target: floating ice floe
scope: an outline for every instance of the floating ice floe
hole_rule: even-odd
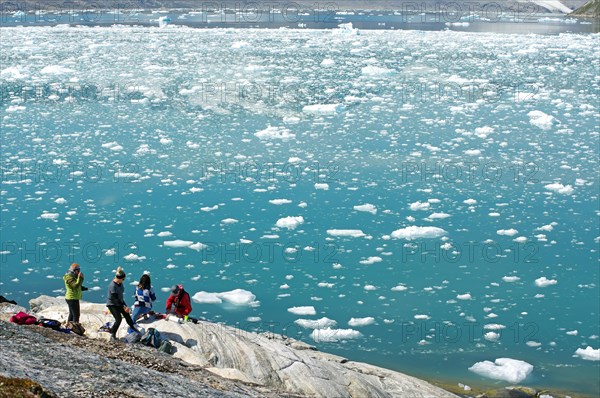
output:
[[[361,327],[370,325],[374,323],[375,323],[375,319],[372,317],[365,317],[363,318],[352,318],[348,321],[348,325],[352,327]]]
[[[471,300],[472,298],[471,294],[467,293],[465,294],[461,294],[457,295],[457,299],[460,300]]]
[[[169,25],[172,21],[170,17],[166,16],[162,16],[158,18],[158,23],[160,28],[163,28]]]
[[[391,237],[395,239],[402,239],[411,240],[423,238],[437,238],[445,235],[448,233],[445,230],[437,227],[430,227],[411,226],[396,230],[391,233]]]
[[[61,65],[51,65],[44,67],[40,72],[41,74],[50,75],[61,75],[74,73],[75,71],[72,69],[60,66]]]
[[[315,189],[320,190],[329,190],[329,184],[325,183],[315,183],[314,185]]]
[[[144,256],[140,256],[134,253],[131,253],[123,257],[125,261],[132,262],[142,261],[146,259],[146,257]]]
[[[507,358],[498,358],[494,362],[488,361],[478,362],[471,366],[468,370],[481,376],[497,380],[505,381],[511,383],[519,383],[525,380],[534,369],[534,366],[524,361]]]
[[[120,151],[123,150],[123,147],[116,142],[107,142],[109,143],[104,143],[100,146],[102,147],[116,152],[116,151]]]
[[[128,180],[138,179],[142,176],[138,173],[126,172],[115,172],[114,175],[114,179],[117,180],[121,179]]]
[[[372,77],[386,77],[395,74],[396,72],[395,70],[386,68],[369,65],[370,66],[363,67],[361,71],[363,76]]]
[[[484,329],[491,330],[501,330],[506,328],[506,326],[501,324],[486,324],[485,326],[484,324]]]
[[[59,213],[53,213],[45,212],[40,215],[40,218],[50,220],[55,220],[59,218]]]
[[[351,237],[355,238],[362,237],[366,236],[362,230],[354,229],[329,229],[331,230],[327,230],[327,234],[332,236],[341,237]]]
[[[18,68],[14,67],[9,67],[0,71],[0,77],[7,79],[23,79],[27,76],[24,76]]]
[[[354,28],[352,23],[348,21],[348,23],[339,24],[337,29],[332,30],[332,34],[337,35],[349,35],[353,36],[360,35],[360,31],[356,28]]]
[[[600,349],[594,349],[590,346],[587,346],[585,349],[579,348],[575,351],[575,355],[580,357],[582,359],[590,361],[600,361]]]
[[[198,303],[215,304],[219,304],[224,301],[230,304],[238,306],[255,306],[259,304],[256,300],[256,296],[249,291],[242,289],[234,289],[234,290],[222,292],[209,292],[201,291],[194,294],[192,298],[193,301]]]
[[[272,199],[274,200],[269,200],[269,203],[276,205],[280,205],[293,203],[292,202],[292,201],[288,199]]]
[[[193,241],[189,241],[181,240],[177,239],[179,240],[165,241],[164,240],[163,245],[169,247],[180,248],[187,247],[191,246],[194,242]]]
[[[303,107],[303,112],[305,113],[319,115],[334,115],[342,112],[346,109],[343,104],[318,104],[314,105],[308,105]]]
[[[294,139],[296,137],[295,134],[291,133],[290,130],[284,127],[269,126],[265,129],[257,132],[253,135],[262,140],[271,140],[275,139],[284,140]]]
[[[173,240],[171,241],[164,241],[163,244],[164,246],[176,248],[189,248],[193,250],[200,251],[206,248],[207,247],[206,245],[199,242],[194,243],[193,241],[179,240]]]
[[[545,189],[561,194],[566,195],[570,195],[574,192],[574,188],[570,185],[565,185],[558,183],[551,183],[553,184],[548,184],[544,186]]]
[[[551,129],[556,120],[554,117],[541,111],[535,110],[528,113],[530,120],[530,124],[531,124],[544,130],[548,130]]]
[[[377,207],[373,205],[368,203],[366,204],[353,206],[353,209],[357,211],[364,212],[368,212],[372,214],[376,214],[377,212]]]
[[[420,211],[429,210],[430,206],[430,203],[428,202],[422,202],[418,201],[413,203],[409,206],[411,210],[416,211]]]
[[[287,217],[281,218],[276,222],[276,226],[280,228],[287,228],[288,230],[292,230],[297,228],[300,225],[304,223],[304,218],[301,216],[289,216]]]
[[[232,42],[231,48],[237,49],[242,48],[249,47],[250,45],[251,44],[245,41],[238,41],[233,43]]]
[[[303,316],[310,315],[316,315],[316,311],[314,307],[315,306],[296,306],[298,307],[294,307],[288,308],[288,310],[287,311],[296,315],[305,315]]]
[[[433,213],[429,215],[426,219],[428,220],[445,219],[451,217],[451,215],[446,213],[441,213]]]
[[[401,291],[405,291],[409,288],[401,284],[391,288],[391,291],[397,291],[395,292]]]
[[[358,262],[361,264],[366,265],[370,265],[376,263],[382,262],[382,258],[377,256],[371,256]]]
[[[558,283],[557,280],[552,279],[548,279],[545,277],[541,277],[535,280],[535,284],[539,287],[545,287],[557,284]]]
[[[318,282],[318,287],[321,287],[330,288],[334,287],[335,284],[334,283],[320,282],[319,284]]]
[[[26,110],[27,109],[25,106],[15,105],[11,105],[5,109],[5,112],[10,113],[18,112],[22,112]]]
[[[512,228],[510,229],[505,229],[497,230],[497,234],[503,236],[513,236],[517,234],[518,234],[518,230]]]
[[[316,320],[303,319],[299,319],[293,322],[302,327],[308,329],[321,329],[332,328],[336,326],[337,322],[334,320],[324,317]]]
[[[483,336],[485,340],[492,342],[498,342],[501,336],[499,333],[493,332],[489,331],[491,332],[486,332]]]
[[[337,329],[326,328],[322,329],[315,329],[309,336],[316,342],[335,342],[352,339],[360,338],[362,335],[360,332],[352,329]]]
[[[505,276],[501,279],[505,282],[509,283],[516,282],[520,280],[520,277],[514,276]]]

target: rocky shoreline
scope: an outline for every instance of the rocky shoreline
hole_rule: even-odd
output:
[[[81,302],[81,320],[87,331],[83,337],[36,326],[20,326],[7,322],[10,315],[26,309],[6,302],[0,305],[0,398],[17,396],[48,397],[199,397],[328,397],[382,397],[439,398],[473,397],[486,398],[528,398],[577,396],[522,387],[513,387],[490,390],[474,389],[466,391],[457,385],[441,385],[444,389],[411,376],[319,351],[306,343],[273,333],[252,333],[219,324],[205,322],[180,324],[165,320],[154,320],[141,325],[146,328],[154,327],[173,343],[174,352],[170,355],[140,344],[106,341],[107,334],[97,332],[99,326],[112,319],[104,310],[104,305]],[[29,313],[36,316],[60,320],[66,319],[67,309],[62,298],[42,296],[30,301]],[[122,325],[119,335],[125,336],[126,325]]]
[[[595,19],[598,20],[600,17],[600,0],[589,0],[586,4],[573,11],[570,15],[575,17]]]
[[[210,322],[180,324],[164,320],[156,320],[143,324],[145,328],[154,327],[174,344],[174,352],[171,356],[141,345],[106,341],[103,333],[96,332],[100,326],[112,318],[104,313],[104,305],[81,302],[81,322],[87,330],[85,337],[66,334],[37,326],[20,326],[6,322],[9,316],[22,308],[7,303],[1,304],[0,329],[0,375],[10,378],[20,378],[35,381],[51,396],[80,397],[111,396],[140,397],[243,397],[380,397],[453,398],[458,396],[422,380],[400,373],[318,351],[308,344],[283,336],[270,333],[257,334]],[[67,308],[62,298],[42,296],[30,301],[29,313],[39,317],[61,320],[67,319]],[[120,328],[120,337],[126,333],[126,324]]]

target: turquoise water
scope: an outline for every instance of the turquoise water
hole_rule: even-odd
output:
[[[2,230],[1,293],[22,303],[40,294],[62,294],[62,275],[72,261],[80,262],[87,282],[86,300],[102,302],[113,269],[122,264],[132,281],[150,270],[161,308],[168,294],[161,290],[181,281],[190,293],[246,290],[256,297],[237,304],[195,302],[193,314],[250,330],[271,330],[314,343],[321,349],[417,375],[469,383],[496,383],[467,370],[477,362],[505,357],[528,361],[535,369],[521,384],[546,386],[598,396],[598,363],[574,355],[577,348],[599,349],[598,228],[598,103],[597,34],[547,36],[449,32],[329,31],[54,27],[50,28],[2,28]],[[338,322],[336,328],[361,332],[337,332],[338,342],[317,342],[294,320],[324,317]],[[295,315],[288,308],[313,305],[316,315]],[[194,248],[164,245],[175,240],[206,244]],[[296,225],[276,226],[284,217],[303,217]],[[356,237],[334,235],[335,230],[360,230]],[[494,339],[484,325],[503,325]],[[409,236],[410,226],[427,227]]]

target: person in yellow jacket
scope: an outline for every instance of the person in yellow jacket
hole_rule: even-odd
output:
[[[77,263],[73,263],[70,267],[69,271],[63,277],[66,289],[65,299],[69,308],[69,314],[68,321],[79,323],[80,313],[80,301],[82,298],[82,291],[88,289],[83,287],[84,275],[80,272],[80,267]]]

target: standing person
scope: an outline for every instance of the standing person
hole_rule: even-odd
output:
[[[84,279],[84,275],[80,272],[80,267],[77,263],[73,263],[70,267],[68,272],[63,277],[66,289],[65,299],[68,305],[69,311],[68,321],[71,322],[79,323],[80,317],[80,301],[82,298],[82,287]]]
[[[155,292],[151,285],[151,280],[149,274],[143,274],[140,279],[136,289],[135,294],[136,301],[133,306],[132,320],[135,323],[139,317],[150,312],[152,308],[153,303],[156,299]]]
[[[106,304],[109,310],[115,319],[114,323],[110,330],[111,334],[111,339],[116,339],[116,335],[123,317],[124,317],[130,328],[137,332],[139,332],[133,323],[130,315],[130,311],[123,298],[124,289],[123,284],[126,275],[122,268],[123,267],[118,267],[115,277],[108,287],[107,303]]]
[[[192,310],[191,302],[189,294],[184,290],[183,285],[176,285],[172,287],[172,292],[167,301],[166,306],[166,310],[167,314],[173,313],[180,317],[184,317],[188,315]]]

